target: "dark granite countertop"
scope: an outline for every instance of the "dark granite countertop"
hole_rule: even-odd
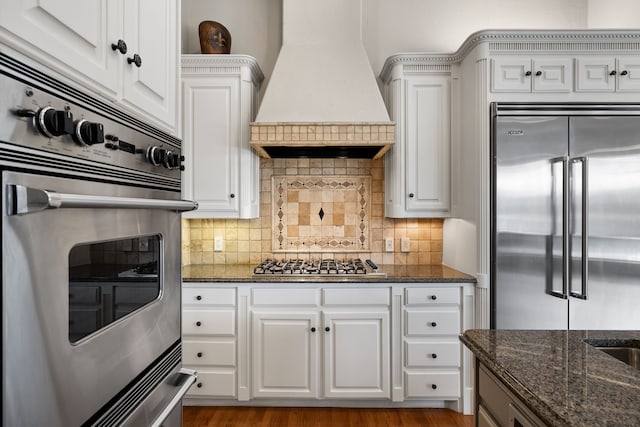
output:
[[[487,367],[542,420],[552,426],[640,426],[640,371],[587,344],[585,340],[597,344],[609,341],[608,345],[624,343],[640,346],[640,331],[566,331],[470,330],[463,333],[460,339],[475,355]]]
[[[267,275],[253,276],[253,265],[228,265],[196,264],[183,266],[183,282],[282,282],[286,283],[315,282],[345,282],[388,283],[416,283],[433,282],[437,283],[448,282],[457,283],[464,282],[475,283],[475,278],[444,265],[407,265],[403,266],[385,265],[380,265],[379,270],[387,274],[386,278],[378,276],[366,276],[362,275],[354,276],[298,276],[294,277]]]

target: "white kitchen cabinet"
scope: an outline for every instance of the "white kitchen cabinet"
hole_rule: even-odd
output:
[[[534,58],[524,57],[507,57],[491,59],[491,91],[496,92],[570,92],[572,88],[572,58],[560,58],[538,57]]]
[[[179,5],[178,0],[140,0],[128,1],[118,0],[64,1],[43,0],[39,1],[15,2],[4,1],[0,18],[0,40],[23,54],[111,101],[118,101],[133,113],[170,133],[175,134],[177,125],[179,33],[178,29]],[[120,40],[126,45],[126,54],[115,48]],[[140,67],[136,65],[134,58],[140,58]]]
[[[252,336],[253,398],[267,397],[306,398],[374,399],[390,397],[390,375],[389,289],[355,289],[345,288],[341,289],[322,289],[323,304],[319,304],[317,289],[298,289],[294,290],[274,289],[253,291]]]
[[[214,288],[196,284],[183,284],[183,296],[182,329],[183,337],[183,366],[198,371],[198,381],[190,389],[186,397],[203,398],[234,398],[238,395],[236,391],[237,375],[236,351],[237,345],[236,306],[236,290],[232,288]]]
[[[260,197],[259,176],[260,170],[259,157],[251,148],[249,142],[250,123],[257,113],[259,88],[264,77],[254,58],[243,55],[182,55],[182,77],[183,111],[182,123],[185,161],[185,173],[183,177],[183,197],[198,201],[200,209],[185,214],[185,217],[198,218],[214,217],[219,218],[257,218],[259,214]]]
[[[620,57],[600,56],[576,57],[576,91],[581,92],[635,92],[640,91],[640,59],[636,56]]]
[[[391,119],[396,122],[396,135],[394,147],[385,155],[385,216],[399,218],[438,218],[451,216],[451,78],[448,72],[417,71],[405,72],[402,62],[397,62],[391,71],[385,75],[385,100]]]

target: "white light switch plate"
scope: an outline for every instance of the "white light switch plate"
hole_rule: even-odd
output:
[[[219,252],[219,251],[223,251],[224,245],[224,241],[222,237],[218,236],[217,235],[214,239],[214,251]]]
[[[401,252],[410,252],[410,238],[401,238],[400,243],[401,248]]]

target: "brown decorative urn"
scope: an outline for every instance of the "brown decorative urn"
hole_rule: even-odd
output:
[[[231,37],[230,33],[224,25],[214,21],[202,21],[199,25],[199,34],[201,50],[201,54],[229,54],[231,50]]]

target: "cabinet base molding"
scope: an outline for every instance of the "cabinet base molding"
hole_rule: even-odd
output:
[[[214,406],[273,407],[328,407],[351,408],[441,408],[451,409],[459,412],[456,401],[420,400],[400,402],[393,402],[386,400],[316,400],[273,399],[256,399],[249,401],[238,401],[234,399],[215,399],[190,397],[183,399],[183,406]]]

